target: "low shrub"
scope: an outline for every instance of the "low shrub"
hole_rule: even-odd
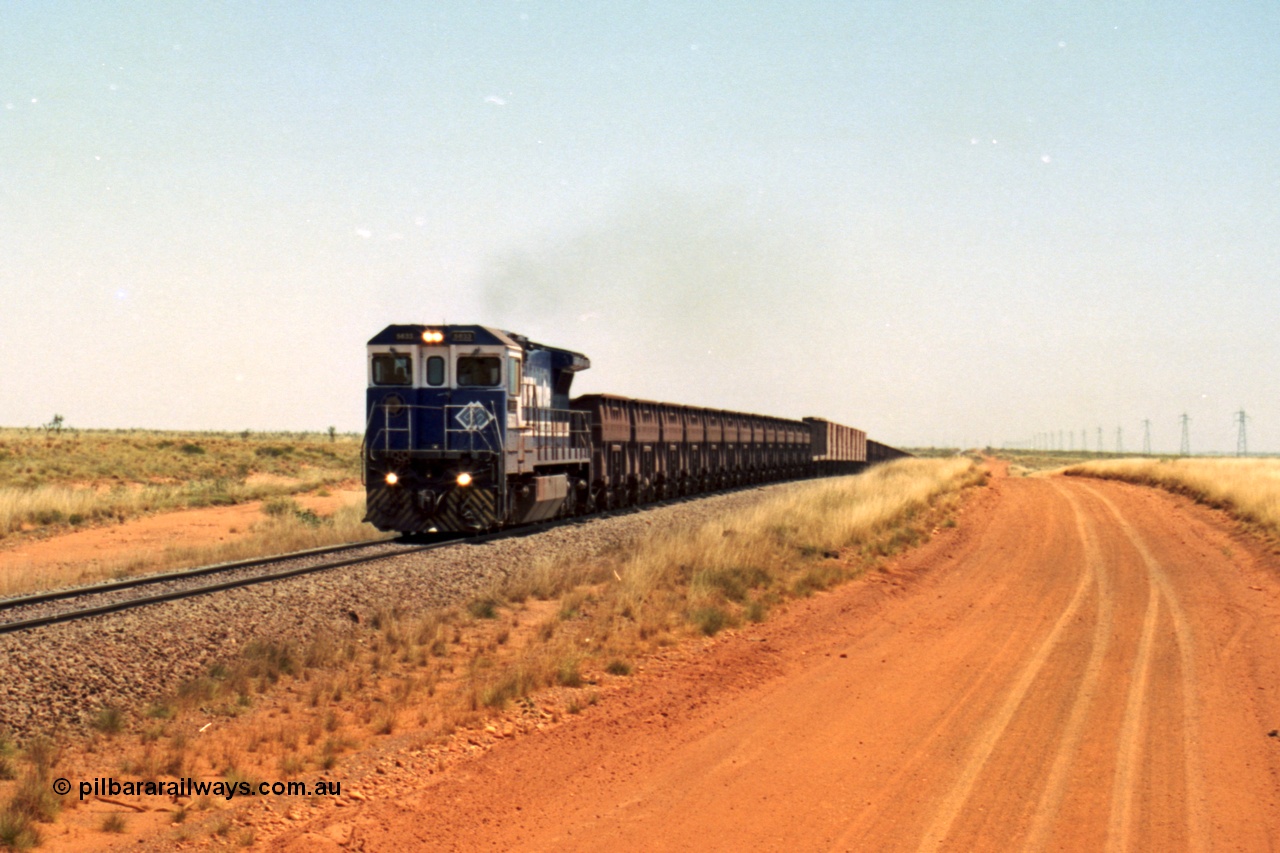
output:
[[[40,834],[30,818],[24,814],[10,809],[0,811],[0,847],[16,851],[27,850],[38,846],[42,840]]]
[[[692,611],[689,615],[689,620],[703,635],[712,636],[731,624],[731,618],[728,613],[718,607],[704,607]]]
[[[627,676],[631,674],[632,668],[630,664],[625,661],[618,659],[614,659],[607,664],[605,670],[608,674],[616,676]]]
[[[118,707],[108,706],[101,709],[94,717],[92,724],[93,728],[100,732],[110,735],[117,734],[123,729],[125,720],[124,714]]]
[[[496,619],[499,603],[495,598],[489,596],[485,596],[474,599],[467,604],[467,610],[470,615],[478,619]]]

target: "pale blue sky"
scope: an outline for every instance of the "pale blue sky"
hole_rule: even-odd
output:
[[[578,389],[844,421],[900,445],[1002,443],[1060,429],[1140,447],[1142,418],[1151,418],[1155,449],[1177,449],[1181,413],[1191,414],[1193,450],[1234,450],[1233,411],[1248,410],[1251,448],[1280,451],[1279,352],[1272,329],[1280,315],[1280,8],[1273,4],[856,2],[722,3],[272,3],[168,4],[50,2],[3,5],[0,31],[0,425],[36,425],[61,412],[73,426],[288,429],[361,428],[364,341],[388,323],[442,320],[491,324],[587,353],[594,362]]]

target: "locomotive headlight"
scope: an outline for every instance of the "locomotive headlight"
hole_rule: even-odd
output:
[[[385,481],[388,486],[394,486],[398,483],[399,479],[398,475],[394,472],[388,472],[385,477]]]
[[[471,474],[467,472],[460,472],[456,479],[458,486],[464,487],[470,485],[473,479]]]
[[[443,332],[436,330],[427,330],[422,333],[422,338],[425,343],[439,343],[443,341],[444,337]]]

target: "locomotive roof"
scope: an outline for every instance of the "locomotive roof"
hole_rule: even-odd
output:
[[[580,371],[590,367],[590,360],[583,354],[534,342],[523,336],[499,329],[476,325],[420,324],[394,324],[387,327],[368,341],[370,345],[421,344],[423,332],[429,330],[441,332],[447,344],[496,345],[548,351],[552,354],[552,367],[557,370]]]

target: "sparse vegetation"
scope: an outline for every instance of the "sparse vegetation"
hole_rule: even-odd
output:
[[[29,818],[14,811],[6,810],[0,812],[0,846],[5,849],[18,851],[30,849],[40,844],[41,837],[37,829]]]
[[[1280,535],[1280,458],[1130,458],[1091,462],[1070,467],[1064,472],[1068,475],[1115,479],[1164,489],[1189,496],[1199,502],[1222,509],[1274,536]]]
[[[18,774],[16,787],[12,790],[9,800],[0,811],[0,843],[16,850],[28,849],[39,844],[41,836],[37,824],[51,822],[61,810],[61,802],[51,789],[51,783],[54,777],[53,769],[58,764],[58,752],[48,740],[38,739],[26,745],[22,771]],[[7,745],[6,750],[12,752],[12,745]]]
[[[58,429],[0,429],[0,537],[29,529],[118,521],[156,510],[231,504],[304,491],[359,477],[359,437],[318,433],[280,434],[180,433],[134,430],[110,431],[65,430],[57,418]]]
[[[703,634],[707,636],[713,636],[724,628],[729,626],[731,618],[727,612],[715,606],[692,609],[689,615],[689,621]]]
[[[71,570],[61,566],[20,567],[0,577],[0,596],[10,596],[38,590],[111,578],[122,578],[189,566],[204,565],[387,536],[364,522],[364,504],[361,500],[336,510],[332,515],[320,516],[308,510],[264,515],[252,528],[225,542],[200,546],[172,546],[160,551],[141,551],[123,557],[82,564]],[[292,505],[297,503],[290,498],[284,498]]]
[[[105,734],[112,735],[119,733],[124,725],[124,715],[118,707],[109,706],[101,709],[95,716],[93,722],[93,728]]]
[[[474,617],[478,619],[494,619],[497,614],[498,600],[492,596],[484,596],[474,599],[468,603],[467,608],[468,612]]]
[[[768,613],[768,607],[766,603],[759,599],[755,599],[748,602],[743,610],[743,615],[749,622],[756,623],[764,621]]]
[[[539,564],[501,590],[506,602],[559,598],[556,618],[543,623],[521,657],[504,665],[472,668],[474,706],[498,706],[547,685],[574,682],[570,674],[668,642],[685,632],[709,637],[745,621],[762,621],[771,606],[791,596],[809,595],[855,575],[882,558],[926,539],[930,525],[949,515],[953,498],[939,499],[985,480],[985,474],[968,458],[942,460],[902,460],[858,476],[800,484],[775,499],[701,527],[636,543],[611,559],[591,565],[569,560]]]
[[[627,676],[631,674],[632,669],[630,664],[623,660],[619,659],[614,659],[608,663],[604,670],[609,674],[616,676]]]
[[[458,729],[480,730],[491,711],[514,706],[543,720],[582,712],[600,700],[602,690],[617,689],[645,655],[683,639],[699,642],[746,623],[759,621],[793,596],[811,594],[866,570],[891,553],[927,538],[929,531],[954,514],[960,490],[984,478],[969,459],[899,461],[856,477],[795,484],[745,510],[678,531],[662,530],[599,558],[546,557],[506,582],[454,607],[423,612],[398,604],[329,628],[304,641],[258,639],[165,697],[118,720],[119,734],[109,740],[95,735],[96,762],[115,754],[126,771],[146,776],[294,777],[334,769],[347,753],[380,737],[439,739]],[[54,802],[5,809],[14,839],[32,832]],[[186,809],[174,816],[184,832],[233,838],[222,814],[191,828],[193,816]],[[274,513],[264,508],[262,526],[287,525],[308,529],[286,497]],[[15,768],[23,780],[36,776],[30,755]],[[28,788],[50,798],[48,783]]]
[[[1013,450],[998,450],[986,447],[985,454],[1005,460],[1010,463],[1009,473],[1013,476],[1027,476],[1031,474],[1048,471],[1055,471],[1083,463],[1128,458],[1123,455],[1109,452],[1037,450],[1033,451]]]
[[[8,732],[0,729],[0,781],[5,781],[17,778],[18,772],[15,761],[17,750]]]

